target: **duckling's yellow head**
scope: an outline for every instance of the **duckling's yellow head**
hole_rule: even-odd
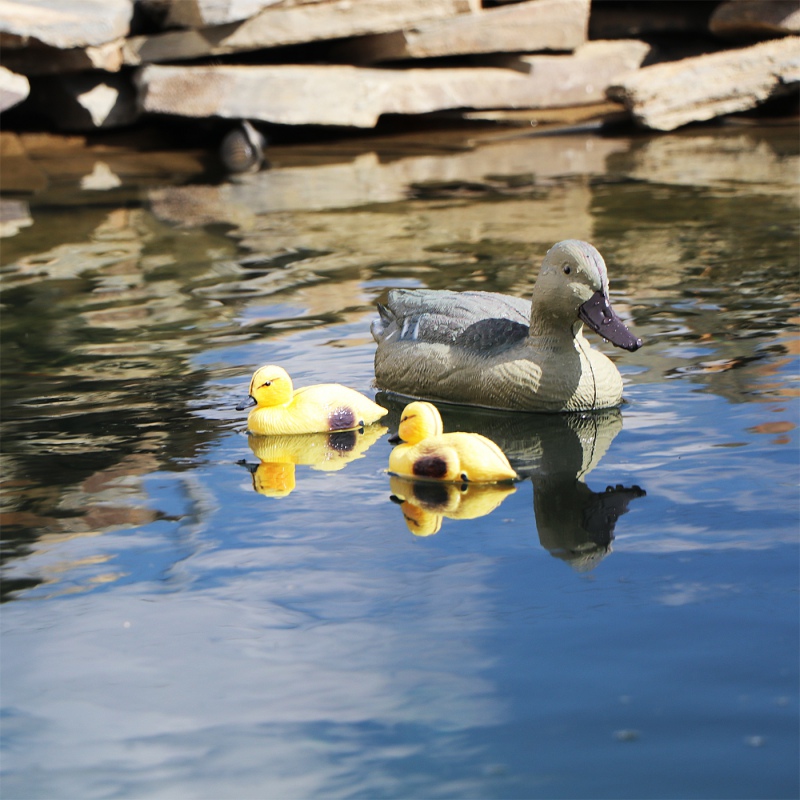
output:
[[[398,429],[398,435],[405,443],[415,444],[429,437],[443,434],[443,424],[438,410],[432,403],[421,401],[416,401],[407,405],[403,411]]]
[[[292,399],[293,391],[293,385],[289,375],[283,368],[273,365],[267,365],[258,369],[252,377],[249,389],[249,394],[255,401],[258,406],[274,406],[286,404]]]

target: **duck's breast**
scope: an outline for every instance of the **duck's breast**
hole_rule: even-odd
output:
[[[605,355],[589,347],[585,341],[566,348],[537,347],[537,341],[527,340],[502,348],[480,350],[438,344],[401,342],[390,348],[378,349],[375,358],[375,372],[378,385],[407,396],[501,409],[551,412],[605,408],[620,404],[622,392],[622,381],[616,368]]]

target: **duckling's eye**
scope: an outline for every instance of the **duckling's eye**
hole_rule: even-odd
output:
[[[562,269],[563,269],[564,274],[568,274],[567,275],[571,273],[571,269],[570,266],[565,264]]]
[[[262,385],[262,387],[267,387],[271,386],[272,381],[265,381]]]

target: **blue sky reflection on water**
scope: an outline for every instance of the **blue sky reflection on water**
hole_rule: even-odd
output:
[[[39,579],[3,606],[3,795],[12,798],[478,797],[483,798],[795,797],[798,793],[798,551],[796,362],[788,345],[786,301],[773,292],[774,271],[744,276],[777,323],[765,333],[747,306],[728,319],[702,293],[718,287],[697,268],[656,280],[633,259],[629,233],[638,224],[649,259],[666,240],[644,211],[616,208],[630,192],[636,210],[642,186],[597,187],[593,199],[600,250],[614,252],[622,307],[630,308],[634,327],[650,344],[634,357],[611,351],[627,381],[622,414],[570,424],[445,413],[446,424],[486,425],[523,466],[526,477],[485,516],[443,520],[437,534],[413,536],[386,471],[390,446],[383,434],[338,470],[298,464],[274,497],[256,493],[251,470],[259,463],[235,406],[255,366],[267,360],[287,365],[298,384],[336,378],[372,395],[372,344],[367,333],[374,298],[403,266],[362,266],[361,276],[330,279],[335,319],[292,328],[291,317],[315,314],[312,270],[298,277],[302,289],[220,310],[217,338],[185,357],[188,373],[202,377],[180,422],[200,442],[193,450],[150,458],[136,452],[63,493],[60,509],[85,504],[94,527],[58,534],[42,529],[30,553],[8,560],[6,577]],[[722,245],[701,226],[682,245],[703,264],[723,265],[735,239]],[[703,199],[715,235],[732,199],[711,193]],[[494,255],[502,280],[519,287],[514,248]],[[785,251],[766,237],[767,259],[791,274]],[[578,539],[575,520],[591,512],[594,541]],[[461,275],[446,254],[441,270],[468,285],[475,268]],[[691,204],[698,199],[661,187],[660,193]],[[127,509],[126,524],[115,524],[119,507]],[[224,291],[208,282],[205,297]]]
[[[664,405],[664,386],[631,391],[630,420],[587,483],[601,492],[606,483],[638,481],[647,491],[619,521],[614,549],[593,572],[580,574],[552,557],[537,542],[531,483],[523,483],[490,516],[471,522],[448,520],[434,537],[414,538],[389,497],[385,439],[340,472],[326,473],[298,466],[296,490],[278,501],[254,493],[248,471],[235,462],[250,455],[243,434],[234,429],[217,442],[194,469],[181,475],[154,474],[143,482],[150,503],[172,519],[129,531],[76,540],[59,555],[69,561],[104,553],[125,577],[87,594],[5,606],[4,689],[15,701],[4,722],[10,754],[29,796],[156,796],[256,796],[268,786],[279,796],[674,796],[683,793],[730,797],[789,795],[797,732],[796,532],[784,502],[790,487],[760,478],[722,448],[695,439],[694,426],[714,433],[712,419],[727,421],[719,441],[731,438],[732,414],[751,464],[765,469],[780,448],[746,432],[752,408],[701,394],[679,430],[660,424],[679,394]],[[639,409],[660,402],[662,413]],[[15,774],[5,778],[14,797]]]

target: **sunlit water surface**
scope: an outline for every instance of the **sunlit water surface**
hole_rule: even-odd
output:
[[[754,127],[635,139],[586,135],[506,139],[469,146],[355,152],[334,157],[289,148],[273,153],[273,170],[239,182],[53,191],[31,199],[28,224],[3,241],[4,598],[2,615],[3,797],[12,798],[792,798],[798,796],[798,160],[795,129]],[[446,427],[481,431],[499,441],[525,478],[512,490],[464,493],[391,481],[385,470],[400,406],[390,398],[387,425],[336,438],[276,444],[247,438],[244,413],[234,410],[255,367],[270,362],[284,365],[298,384],[336,380],[374,396],[370,326],[376,302],[393,286],[497,290],[528,297],[544,250],[562,238],[590,239],[607,258],[614,306],[646,345],[627,354],[589,335],[618,364],[627,385],[622,410],[597,415],[541,417],[445,410]]]

